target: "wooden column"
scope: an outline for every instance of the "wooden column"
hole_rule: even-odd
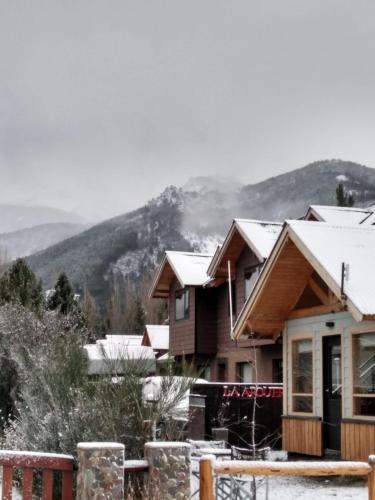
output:
[[[214,485],[214,478],[213,463],[215,459],[214,456],[205,456],[200,461],[200,500],[215,500]]]

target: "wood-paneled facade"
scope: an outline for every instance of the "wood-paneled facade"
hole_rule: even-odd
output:
[[[283,402],[283,448],[290,452],[316,456],[322,456],[327,449],[339,452],[344,460],[366,460],[370,454],[375,454],[375,321],[371,315],[358,319],[345,295],[330,285],[332,279],[319,268],[318,263],[308,251],[303,251],[289,234],[286,226],[239,320],[237,334],[252,330],[264,336],[282,332],[283,344],[284,385]]]
[[[239,365],[244,364],[256,364],[257,368],[258,381],[269,382],[280,382],[276,367],[280,366],[282,354],[282,345],[280,341],[269,340],[256,342],[257,347],[252,349],[254,342],[249,340],[237,342],[233,341],[230,334],[229,293],[228,281],[216,281],[213,286],[206,287],[200,286],[189,286],[189,313],[186,319],[176,320],[176,296],[181,290],[181,286],[175,277],[169,288],[170,347],[170,354],[179,362],[183,357],[189,361],[193,360],[198,368],[207,368],[206,375],[211,381],[239,381]],[[245,303],[245,270],[259,263],[253,252],[246,246],[242,244],[242,249],[233,266],[233,287],[235,308],[233,312],[234,319]]]

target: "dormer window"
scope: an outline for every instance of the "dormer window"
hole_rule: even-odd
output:
[[[261,265],[258,265],[247,268],[245,271],[245,277],[244,275],[245,283],[245,301],[248,298],[260,273],[261,267]]]
[[[180,320],[187,319],[189,316],[189,290],[186,288],[176,292],[175,299],[175,316],[176,320]]]

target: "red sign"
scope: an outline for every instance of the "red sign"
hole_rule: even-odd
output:
[[[224,387],[223,397],[232,398],[281,398],[283,395],[283,388],[278,386],[262,385],[256,385],[258,386],[241,387],[237,388],[235,385],[232,389],[225,385]]]

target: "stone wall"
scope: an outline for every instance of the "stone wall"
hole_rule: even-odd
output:
[[[154,442],[145,444],[145,458],[149,463],[148,486],[148,492],[150,497],[154,500],[185,500],[191,498],[190,479],[190,461],[191,447],[189,444],[181,442]]]

